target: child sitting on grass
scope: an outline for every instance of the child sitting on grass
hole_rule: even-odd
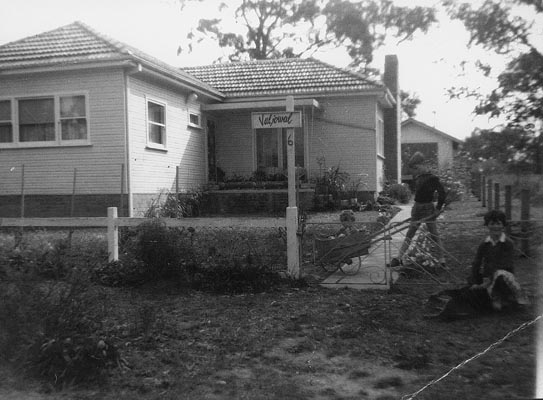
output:
[[[505,235],[506,217],[504,212],[497,210],[493,210],[486,213],[484,217],[484,224],[487,228],[489,234],[479,246],[471,269],[471,275],[468,280],[469,286],[458,289],[446,290],[432,296],[430,300],[439,301],[441,295],[450,296],[441,312],[435,315],[429,315],[424,317],[449,320],[472,316],[527,304],[529,304],[521,289],[514,275],[513,257],[514,253],[514,243]]]

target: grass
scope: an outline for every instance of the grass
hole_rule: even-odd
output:
[[[403,280],[388,292],[326,289],[318,285],[318,279],[310,280],[306,288],[283,284],[261,293],[222,295],[190,290],[172,281],[160,281],[134,288],[90,287],[100,293],[100,307],[106,313],[101,322],[101,333],[107,335],[120,352],[122,364],[109,370],[106,381],[100,386],[52,388],[22,376],[12,364],[2,364],[3,379],[0,383],[0,399],[189,399],[193,400],[214,399],[397,399],[416,391],[463,361],[477,354],[518,326],[536,316],[536,306],[517,312],[446,323],[423,320],[426,296],[438,288],[430,281],[415,277]],[[447,377],[419,394],[416,399],[503,399],[532,397],[535,383],[535,326],[530,326],[475,360],[455,370]],[[443,232],[447,249],[454,251],[456,273],[461,274],[470,261],[480,232],[471,233],[473,226],[449,224]],[[480,219],[481,205],[474,200],[454,205],[444,216],[448,219]],[[517,259],[519,279],[532,291],[537,281],[536,257],[534,253],[531,257]],[[319,277],[320,271],[308,262],[303,265],[303,274]],[[229,247],[236,244],[233,238],[228,237]],[[247,244],[239,244],[240,248],[249,248]]]

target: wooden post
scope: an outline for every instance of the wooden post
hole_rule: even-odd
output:
[[[176,197],[176,201],[179,201],[179,166],[176,166],[176,176],[175,187]]]
[[[123,214],[124,206],[124,183],[125,167],[125,163],[121,164],[121,181],[120,200],[120,211],[121,215],[125,215]]]
[[[499,183],[495,183],[494,186],[494,209],[499,210],[500,208],[500,185]]]
[[[295,132],[294,128],[287,128],[286,138],[287,142],[287,161],[288,183],[288,206],[286,210],[287,240],[287,263],[288,273],[292,278],[297,279],[300,277],[300,259],[298,233],[298,211],[296,201],[296,179],[295,156]],[[294,112],[294,97],[289,95],[286,99],[286,112]]]
[[[76,184],[77,168],[74,168],[73,179],[73,184],[71,200],[70,209],[70,217],[74,217],[75,202],[76,188]]]
[[[486,177],[483,175],[482,174],[481,181],[481,191],[482,203],[482,207],[486,207],[487,206],[486,201]]]
[[[492,211],[493,207],[492,200],[493,200],[492,195],[493,183],[492,179],[488,179],[487,182],[487,197],[488,209]]]
[[[512,218],[512,186],[510,185],[506,185],[505,188],[505,196],[504,203],[506,218],[508,222],[506,229],[506,233],[507,235],[511,235],[511,229],[510,222]]]
[[[21,202],[20,217],[24,219],[25,211],[25,166],[23,163],[21,171]]]
[[[73,184],[71,200],[70,205],[70,217],[73,218],[74,216],[75,203],[76,185],[77,168],[74,168],[73,180]],[[69,231],[68,240],[69,246],[71,247],[72,238],[74,230],[72,227]]]
[[[530,214],[530,189],[522,189],[521,194],[521,249],[523,255],[527,257],[530,253],[529,244],[529,239],[528,235]]]
[[[107,222],[107,227],[108,249],[108,258],[109,262],[118,261],[118,227],[116,221],[118,217],[117,208],[115,207],[108,207],[107,212],[108,219]]]

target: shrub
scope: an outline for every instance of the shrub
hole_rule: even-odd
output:
[[[93,272],[93,280],[98,283],[107,286],[115,287],[128,286],[138,286],[150,279],[147,266],[141,261],[130,259],[132,260],[124,259],[126,260],[121,260],[105,263],[96,267]]]
[[[408,203],[411,197],[411,191],[406,185],[402,184],[395,183],[387,186],[383,192],[384,195],[398,201],[402,204]]]
[[[141,261],[148,267],[149,277],[157,278],[163,276],[171,271],[180,261],[180,254],[181,250],[178,244],[179,235],[177,235],[178,230],[169,229],[164,222],[158,219],[154,219],[139,225],[137,229],[138,233],[136,241],[136,258]]]
[[[200,215],[203,198],[203,192],[199,190],[194,190],[179,195],[179,197],[174,193],[169,193],[161,192],[158,197],[153,199],[144,213],[144,217],[149,218],[175,218],[194,217]]]
[[[272,290],[282,284],[288,283],[287,279],[283,277],[277,272],[273,271],[266,266],[258,265],[252,265],[251,260],[237,260],[229,261],[224,259],[222,264],[210,264],[202,266],[194,266],[191,275],[191,287],[196,290],[207,291],[215,293],[228,294],[251,293],[258,293]]]
[[[2,297],[0,304],[0,351],[7,356],[9,361],[23,365],[26,371],[42,379],[55,386],[91,381],[102,376],[104,369],[115,364],[118,358],[117,350],[99,333],[106,308],[103,302],[106,297],[91,286],[87,273],[75,268],[67,276],[65,281],[43,281],[33,280],[34,275],[12,271],[7,280],[3,282],[0,290]]]

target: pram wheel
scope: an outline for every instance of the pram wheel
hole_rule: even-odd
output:
[[[349,262],[341,262],[339,268],[345,275],[354,275],[358,273],[360,269],[362,262],[361,257],[354,257],[348,261],[351,261]]]

